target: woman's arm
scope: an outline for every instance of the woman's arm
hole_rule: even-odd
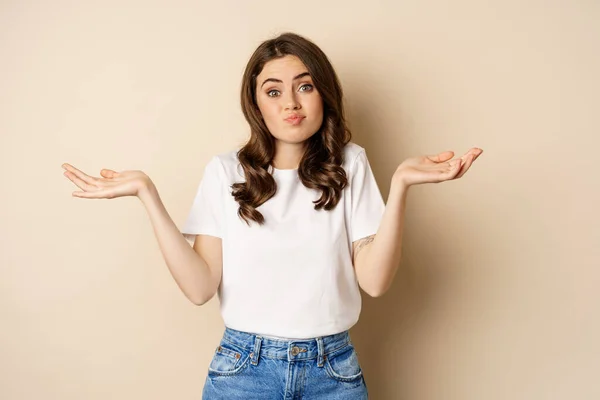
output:
[[[213,297],[217,290],[221,278],[222,264],[220,245],[220,240],[214,239],[197,241],[198,251],[192,249],[167,212],[162,202],[155,186],[149,177],[141,171],[137,170],[118,172],[107,169],[101,170],[101,178],[93,177],[86,174],[66,162],[62,166],[65,170],[64,175],[82,190],[71,193],[74,197],[92,199],[111,199],[128,196],[136,196],[142,201],[149,215],[161,252],[174,279],[187,298],[197,305],[202,305]],[[206,252],[206,260],[201,256],[200,249]]]
[[[202,305],[211,299],[217,291],[221,276],[220,271],[211,271],[207,263],[188,243],[167,212],[153,183],[151,182],[142,190],[138,196],[147,210],[160,249],[171,274],[180,288],[188,299],[197,305]]]
[[[403,228],[405,216],[406,202],[409,187],[400,184],[392,185],[381,223],[376,234],[354,242],[354,264],[358,282],[362,289],[372,297],[378,297],[384,294],[390,287],[399,266],[401,258]]]
[[[390,287],[399,266],[401,257],[403,229],[407,197],[410,186],[425,183],[438,183],[459,178],[463,176],[471,166],[472,162],[482,154],[483,150],[478,148],[473,148],[460,158],[449,161],[455,154],[451,151],[446,151],[436,155],[415,157],[407,159],[398,167],[393,176],[388,199],[382,220],[375,236],[362,239],[355,243],[354,263],[358,281],[363,290],[373,297],[378,297],[384,294]]]

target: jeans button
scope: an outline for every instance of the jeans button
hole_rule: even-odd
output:
[[[295,356],[300,352],[300,349],[296,346],[295,345],[292,349],[291,353],[294,357]]]

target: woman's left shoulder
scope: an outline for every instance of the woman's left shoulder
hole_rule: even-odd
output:
[[[345,145],[344,150],[345,154],[356,155],[361,151],[365,150],[364,149],[363,147],[354,142],[350,141]]]
[[[346,171],[351,171],[353,166],[357,159],[359,154],[366,151],[363,147],[353,142],[348,142],[344,148],[344,159],[343,166]]]

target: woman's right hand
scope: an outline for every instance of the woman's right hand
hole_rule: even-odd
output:
[[[126,196],[139,196],[140,193],[146,190],[152,185],[152,181],[144,172],[137,170],[118,172],[107,169],[102,169],[100,173],[102,177],[98,178],[90,176],[67,163],[61,166],[66,170],[63,174],[82,190],[71,193],[74,197],[97,199],[109,199]]]

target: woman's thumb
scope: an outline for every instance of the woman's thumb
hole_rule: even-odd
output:
[[[106,169],[102,169],[100,172],[101,175],[106,178],[112,178],[116,176],[117,174],[118,173],[112,170]]]

